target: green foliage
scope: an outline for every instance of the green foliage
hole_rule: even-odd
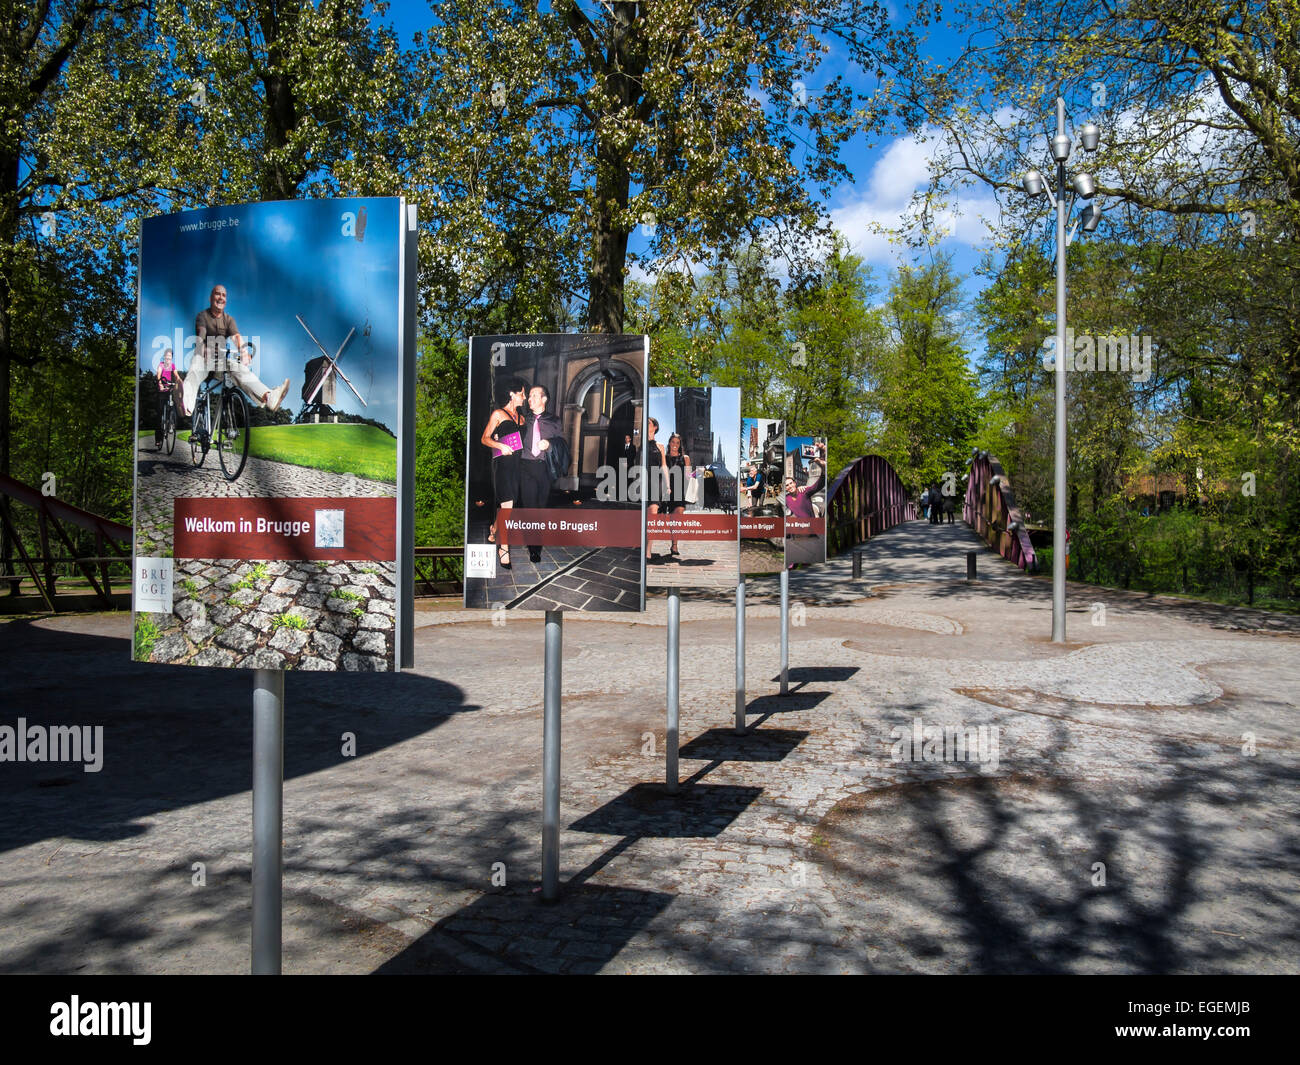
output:
[[[890,337],[873,362],[872,406],[878,415],[878,426],[872,436],[870,449],[888,459],[905,483],[916,492],[941,481],[945,473],[963,471],[983,409],[961,340],[960,320],[964,309],[958,278],[949,259],[941,257],[926,266],[901,268],[890,290],[885,313]]]
[[[272,619],[272,625],[274,629],[278,629],[282,627],[298,630],[303,630],[307,627],[305,619],[298,615],[288,612],[275,615]]]
[[[374,480],[396,483],[396,439],[373,425],[339,423],[259,426],[249,432],[249,453],[254,456],[339,473],[349,473]]]
[[[150,615],[142,613],[137,615],[133,639],[133,661],[149,661],[154,645],[161,635],[159,628]]]

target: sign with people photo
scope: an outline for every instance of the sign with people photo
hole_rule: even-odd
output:
[[[785,462],[781,498],[785,511],[785,558],[788,565],[826,562],[826,545],[827,443],[825,437],[795,436],[787,435],[785,439]]]
[[[649,391],[649,414],[640,455],[643,464],[648,514],[646,540],[647,585],[659,587],[687,586],[733,589],[739,576],[738,470],[740,453],[740,390],[736,388],[701,387],[652,387]]]
[[[464,605],[468,608],[544,610],[635,611],[644,610],[645,568],[645,515],[644,470],[639,455],[644,428],[649,339],[641,335],[551,334],[475,337],[469,343]]]
[[[398,668],[412,623],[408,553],[413,420],[414,210],[397,197],[271,202],[202,209],[144,220],[140,243],[136,412],[134,657],[137,661],[270,669],[389,671]]]
[[[785,468],[785,448],[784,421],[760,418],[743,418],[738,490],[740,504],[741,570],[743,574],[759,574],[780,571],[785,565],[785,508],[782,492]]]

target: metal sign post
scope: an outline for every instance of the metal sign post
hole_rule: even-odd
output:
[[[742,575],[738,581],[736,593],[736,695],[734,732],[739,735],[746,731],[745,663],[745,602],[746,582]]]
[[[282,886],[284,690],[284,674],[282,670],[256,669],[254,674],[253,821],[252,884],[252,974],[257,975],[280,975],[282,966]]]
[[[666,766],[666,787],[669,792],[676,792],[678,787],[679,676],[680,618],[680,594],[678,586],[668,588],[667,629],[667,722],[665,742]]]
[[[780,645],[781,662],[780,667],[780,693],[783,697],[788,694],[789,640],[789,568],[782,568],[780,579],[781,640]]]
[[[559,891],[559,832],[560,810],[561,732],[562,611],[547,611],[545,616],[543,766],[542,898],[548,901],[557,900]]]

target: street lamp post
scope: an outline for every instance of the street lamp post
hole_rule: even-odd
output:
[[[1059,97],[1056,102],[1057,120],[1056,134],[1048,141],[1056,167],[1056,186],[1055,195],[1038,170],[1028,170],[1022,181],[1023,190],[1030,196],[1047,195],[1056,212],[1056,317],[1055,380],[1055,462],[1054,479],[1052,643],[1065,643],[1066,599],[1066,393],[1066,250],[1074,234],[1073,228],[1067,235],[1066,222],[1074,203],[1066,204],[1066,165],[1073,144],[1065,129],[1065,102]],[[1088,173],[1078,173],[1071,184],[1077,199],[1091,200],[1095,193],[1095,183]],[[1080,130],[1081,144],[1088,153],[1097,150],[1101,130],[1089,121]],[[1100,205],[1089,203],[1083,211],[1081,219],[1085,233],[1093,231],[1101,219]]]

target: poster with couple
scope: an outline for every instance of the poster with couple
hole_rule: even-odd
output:
[[[169,664],[297,670],[390,671],[413,663],[411,560],[413,552],[415,209],[399,198],[351,198],[259,203],[208,208],[146,219],[141,230],[138,290],[134,512],[134,660]]]
[[[741,559],[742,573],[748,575],[776,572],[785,567],[785,507],[782,491],[785,467],[785,430],[783,420],[748,417],[743,419],[739,471]]]
[[[740,570],[738,471],[740,459],[740,389],[715,387],[652,387],[649,391],[649,414],[643,451],[647,500],[647,583],[654,587],[700,587],[723,591],[735,588]]]
[[[464,572],[464,605],[468,608],[507,610],[640,611],[644,609],[646,508],[641,448],[645,429],[648,338],[636,335],[544,334],[473,337],[469,343]]]

